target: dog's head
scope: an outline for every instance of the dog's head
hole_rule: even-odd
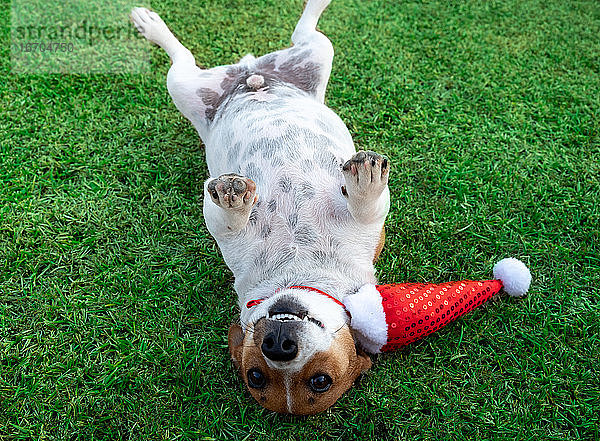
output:
[[[313,414],[326,410],[351,386],[360,373],[370,368],[371,359],[356,347],[343,307],[323,295],[301,289],[286,289],[256,306],[250,315],[244,331],[239,325],[233,324],[229,331],[229,347],[234,363],[239,370],[252,396],[265,408],[281,413],[304,414]]]

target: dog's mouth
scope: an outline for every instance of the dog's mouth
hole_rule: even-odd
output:
[[[279,322],[311,322],[315,324],[321,328],[325,328],[322,322],[308,315],[307,311],[294,312],[288,311],[284,311],[274,308],[269,311],[267,318]]]
[[[281,322],[290,321],[303,321],[307,319],[309,315],[303,314],[305,315],[300,315],[289,312],[283,312],[281,313],[277,313],[269,314],[268,318],[272,320],[283,321]]]

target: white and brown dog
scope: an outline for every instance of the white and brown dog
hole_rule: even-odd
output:
[[[216,240],[227,264],[233,272],[241,313],[241,325],[232,324],[229,334],[230,352],[253,397],[264,407],[282,413],[311,414],[326,410],[351,386],[358,375],[372,365],[369,357],[357,347],[349,318],[342,303],[345,297],[376,281],[373,263],[382,247],[384,222],[389,209],[388,161],[374,152],[356,152],[349,132],[339,117],[324,105],[324,96],[332,65],[333,49],[329,39],[316,30],[317,20],[331,0],[309,0],[292,36],[293,46],[258,58],[248,55],[237,64],[204,70],[197,67],[193,55],[176,38],[157,14],[144,8],[135,8],[130,16],[141,34],[164,49],[173,61],[167,79],[168,89],[177,107],[194,125],[206,147],[206,157],[211,178],[206,181],[204,211],[206,226]]]

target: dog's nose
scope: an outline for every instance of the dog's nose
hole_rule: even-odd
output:
[[[298,350],[296,341],[295,341],[282,330],[279,333],[271,332],[265,335],[261,348],[264,355],[268,358],[274,361],[290,361],[296,357]]]

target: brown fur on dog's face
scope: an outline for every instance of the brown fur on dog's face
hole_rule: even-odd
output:
[[[232,324],[229,331],[229,349],[234,363],[239,370],[252,396],[265,408],[281,413],[288,413],[303,415],[319,413],[333,405],[342,394],[351,387],[358,375],[371,367],[371,359],[365,354],[356,350],[355,343],[349,328],[345,326],[338,331],[328,350],[315,353],[298,372],[288,372],[268,366],[259,346],[251,335],[244,335],[240,325]],[[326,375],[332,379],[331,386],[325,392],[315,392],[310,386],[311,378]],[[248,383],[248,372],[253,369],[257,369],[263,374],[266,381],[263,387],[259,388],[250,387]]]

